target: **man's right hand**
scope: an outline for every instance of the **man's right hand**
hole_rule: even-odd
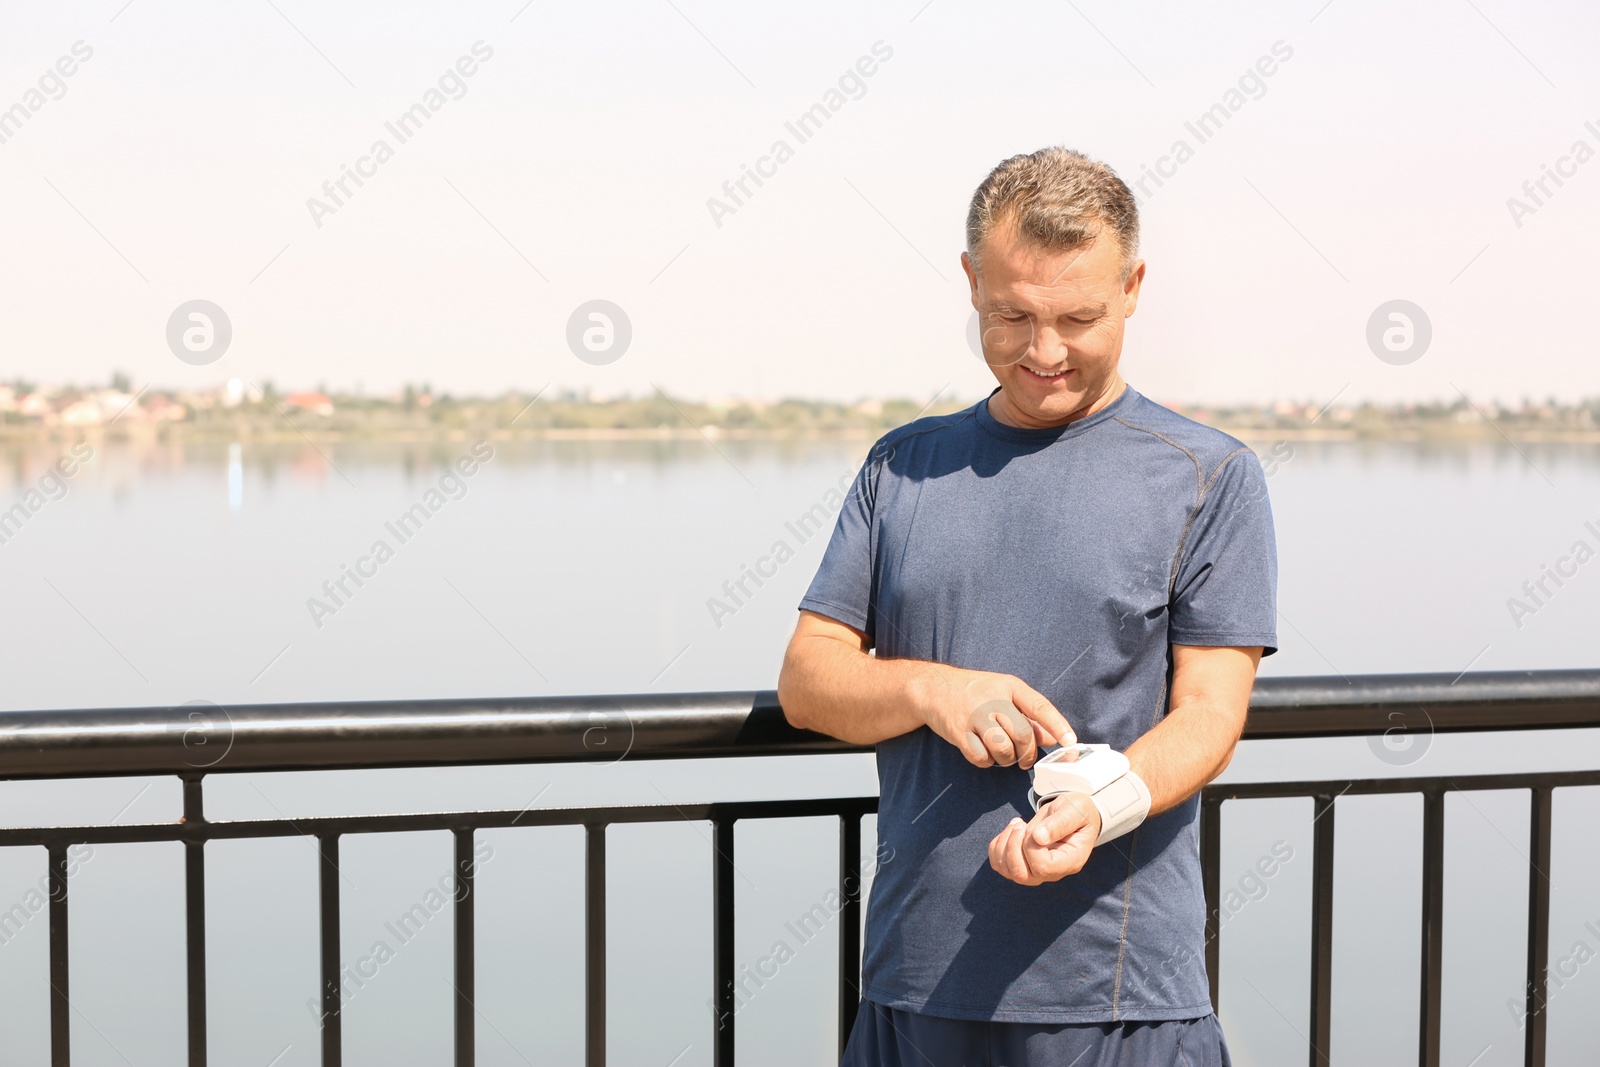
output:
[[[1039,745],[1074,744],[1077,736],[1063,715],[1040,693],[1013,675],[964,669],[930,662],[919,676],[913,699],[916,714],[930,729],[960,750],[969,762],[979,767],[1018,765],[1027,770],[1037,761]]]

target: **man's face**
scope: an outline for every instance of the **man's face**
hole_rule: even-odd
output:
[[[1117,369],[1123,342],[1125,320],[1134,312],[1145,267],[1139,260],[1125,281],[1121,276],[1121,248],[1109,231],[1087,246],[1055,254],[1023,242],[1009,225],[997,227],[981,248],[982,273],[976,273],[966,252],[961,259],[971,284],[973,306],[978,312],[985,359],[1002,388],[991,403],[991,413],[1002,422],[1030,429],[1056,426],[1089,415],[1120,395],[1123,383]]]

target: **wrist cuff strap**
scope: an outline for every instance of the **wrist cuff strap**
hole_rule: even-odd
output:
[[[1029,800],[1035,811],[1047,800],[1062,793],[1075,792],[1088,794],[1101,815],[1102,825],[1096,846],[1131,831],[1144,821],[1152,804],[1148,787],[1131,768],[1126,756],[1104,744],[1081,744],[1059,749],[1040,760],[1033,766]],[[1064,758],[1071,751],[1079,755],[1074,761]]]

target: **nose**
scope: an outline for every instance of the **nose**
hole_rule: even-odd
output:
[[[1069,353],[1069,348],[1063,335],[1053,327],[1047,324],[1034,325],[1026,355],[1033,365],[1042,370],[1050,371],[1065,366]]]

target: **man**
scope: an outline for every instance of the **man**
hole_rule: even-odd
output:
[[[1109,167],[1061,147],[1005,160],[976,189],[968,217],[964,266],[997,389],[959,413],[919,419],[881,437],[862,466],[807,595],[779,677],[779,697],[791,723],[876,748],[880,782],[879,837],[894,857],[879,867],[868,904],[861,1006],[844,1057],[850,1067],[1069,1067],[1230,1063],[1209,995],[1204,962],[1204,903],[1198,853],[1198,791],[1230,763],[1260,656],[1275,652],[1275,545],[1261,464],[1239,441],[1158,406],[1126,385],[1118,369],[1126,320],[1135,310],[1143,276],[1135,198]],[[1050,746],[1108,744],[1128,761],[1117,784],[1142,799],[1109,808],[1101,792],[1050,795],[1033,811],[1030,771]]]

